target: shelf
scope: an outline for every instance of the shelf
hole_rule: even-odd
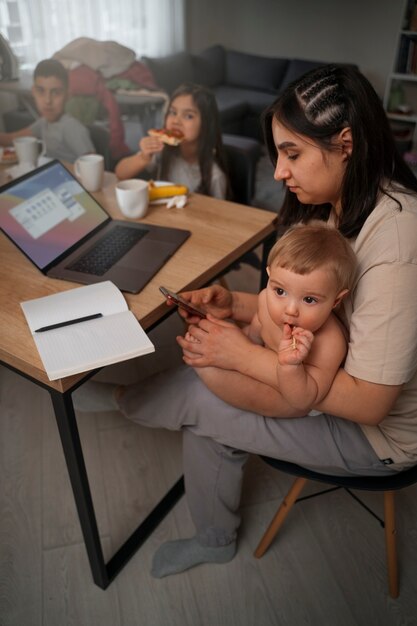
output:
[[[398,114],[390,112],[387,112],[387,117],[392,120],[400,121],[406,123],[417,123],[417,115],[412,115]]]
[[[402,80],[412,82],[417,82],[417,74],[405,73],[394,73],[390,75],[393,80]]]

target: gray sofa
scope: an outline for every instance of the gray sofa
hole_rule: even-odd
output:
[[[205,85],[211,88],[215,94],[219,108],[223,132],[261,139],[260,118],[262,111],[273,102],[279,93],[292,81],[311,69],[323,65],[323,62],[307,60],[267,57],[230,50],[220,45],[214,45],[196,55],[187,52],[183,52],[163,57],[143,57],[142,59],[151,71],[157,85],[170,94],[183,82],[193,82]]]

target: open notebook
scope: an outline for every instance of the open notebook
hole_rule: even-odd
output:
[[[122,294],[112,282],[106,281],[94,285],[77,288],[21,303],[22,308],[49,379],[54,380],[153,352],[154,346],[129,308]]]
[[[162,227],[133,221],[113,220],[94,198],[84,189],[76,178],[58,161],[53,161],[32,171],[0,188],[0,228],[40,271],[49,276],[86,284],[90,284],[110,280],[121,290],[136,293],[141,290],[190,235],[189,231],[168,227]]]

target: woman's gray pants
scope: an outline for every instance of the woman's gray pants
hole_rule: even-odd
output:
[[[183,431],[183,462],[187,500],[200,543],[209,546],[226,545],[235,540],[237,529],[240,523],[239,507],[244,466],[250,453],[260,454],[295,463],[320,472],[336,475],[382,475],[396,472],[379,460],[359,426],[352,422],[324,414],[295,418],[266,418],[257,414],[240,410],[225,403],[207,389],[192,368],[182,366],[161,373],[129,387],[119,402],[121,410],[127,418],[142,425]]]

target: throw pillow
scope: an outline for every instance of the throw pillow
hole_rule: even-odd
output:
[[[142,57],[142,61],[145,63],[152,73],[156,85],[170,94],[181,84],[187,82],[193,82],[194,78],[192,59],[191,54],[184,52],[174,54],[163,57]]]
[[[226,73],[225,82],[230,85],[255,89],[265,91],[274,92],[279,88],[281,81],[288,64],[288,59],[272,58],[229,50],[226,53]]]

